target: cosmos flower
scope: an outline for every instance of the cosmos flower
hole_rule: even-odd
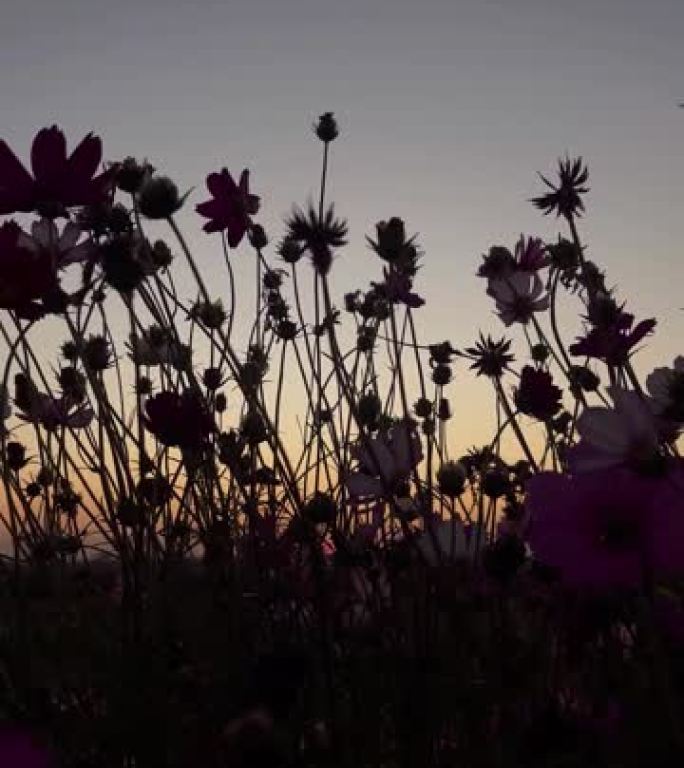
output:
[[[487,293],[495,299],[499,316],[504,324],[508,326],[517,323],[527,324],[535,312],[543,311],[549,308],[549,296],[545,292],[543,283],[537,272],[518,271],[506,277],[490,279],[488,285]]]
[[[613,402],[613,407],[586,407],[577,421],[576,429],[581,439],[579,444],[568,450],[568,462],[572,473],[581,473],[619,466],[628,466],[646,471],[658,468],[661,458],[658,425],[647,402],[638,393],[610,386],[608,392]]]
[[[545,215],[555,211],[557,216],[579,216],[584,210],[582,195],[586,194],[590,189],[585,185],[588,180],[588,169],[584,165],[581,157],[571,160],[567,157],[558,161],[558,184],[556,185],[540,174],[540,178],[552,191],[530,200],[536,207],[543,211]]]
[[[584,337],[579,337],[574,344],[570,345],[569,350],[573,355],[593,358],[601,360],[608,365],[621,366],[628,362],[632,349],[644,338],[653,331],[656,325],[656,319],[645,319],[632,328],[635,319],[633,315],[619,310],[610,322],[594,324]]]
[[[402,497],[406,497],[406,486],[411,471],[423,459],[421,441],[413,423],[406,421],[402,421],[356,448],[354,455],[358,462],[358,470],[349,474],[346,480],[347,490],[352,497],[382,497],[395,494]]]
[[[65,136],[59,128],[54,126],[40,130],[33,140],[31,155],[32,177],[4,141],[0,140],[0,214],[38,211],[53,218],[64,215],[64,209],[75,206],[94,205],[105,201],[110,194],[116,171],[115,166],[95,177],[102,155],[101,140],[90,132],[67,158]]]
[[[67,394],[58,397],[54,397],[48,394],[39,392],[33,382],[23,374],[16,374],[15,379],[15,404],[19,410],[22,418],[31,423],[42,426],[48,430],[54,430],[60,427],[67,427],[73,429],[79,429],[87,427],[91,422],[94,416],[93,410],[86,404],[82,402],[76,402],[74,398]]]
[[[206,183],[212,198],[196,206],[196,212],[210,220],[203,227],[204,231],[208,233],[226,230],[228,243],[231,248],[237,247],[252,224],[250,217],[258,213],[260,202],[260,197],[249,193],[249,173],[247,169],[243,170],[237,185],[228,170],[224,168],[220,173],[212,173],[207,176]]]
[[[56,284],[56,273],[49,253],[33,245],[30,239],[13,220],[0,225],[0,308],[14,310],[21,317],[30,318],[43,310],[35,303],[53,289]]]
[[[562,393],[561,389],[554,385],[551,374],[546,371],[537,369],[526,364],[521,373],[520,382],[514,396],[514,400],[520,412],[534,417],[542,421],[546,421],[553,417],[561,408],[561,399]]]
[[[425,520],[425,530],[418,538],[416,544],[419,550],[429,565],[436,566],[443,562],[448,562],[471,557],[481,548],[485,547],[486,537],[486,531],[476,525],[464,525],[458,518],[454,517],[445,520],[437,516]]]
[[[662,367],[657,368],[646,378],[646,388],[651,398],[651,402],[655,412],[658,416],[677,424],[684,424],[684,356],[678,356],[674,361],[672,368]]]
[[[186,449],[197,449],[205,446],[215,427],[213,419],[199,397],[191,392],[178,393],[169,391],[164,391],[148,399],[145,406],[146,413],[145,422],[146,427],[165,446],[176,446]]]
[[[527,503],[532,517],[528,531],[530,547],[540,562],[558,569],[563,581],[571,587],[602,589],[636,587],[640,585],[647,569],[666,575],[681,573],[684,563],[684,498],[681,492],[681,483],[672,482],[672,478],[643,478],[623,468],[609,468],[589,474],[574,477],[546,472],[533,476],[527,483]]]

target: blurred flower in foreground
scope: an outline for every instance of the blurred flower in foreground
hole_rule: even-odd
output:
[[[55,764],[47,749],[39,744],[28,731],[22,728],[9,726],[0,726],[0,764],[5,768],[49,768]]]
[[[90,132],[67,158],[65,136],[58,127],[53,125],[38,132],[33,141],[31,152],[32,177],[4,141],[0,140],[0,214],[37,211],[51,218],[65,215],[65,208],[75,206],[96,205],[109,197],[117,167],[112,167],[98,176],[94,175],[100,163],[102,155],[101,140]]]
[[[568,450],[568,461],[572,473],[582,473],[623,465],[643,473],[656,473],[664,469],[664,458],[661,452],[658,428],[655,418],[646,401],[638,393],[609,386],[608,392],[613,401],[614,407],[587,407],[577,421],[577,431],[582,441]]]
[[[228,170],[224,168],[220,173],[212,173],[207,176],[206,183],[212,199],[201,203],[196,206],[196,211],[201,215],[209,220],[203,227],[204,231],[208,233],[226,230],[228,243],[231,248],[237,247],[252,224],[250,217],[258,213],[260,202],[260,197],[249,193],[249,173],[247,169],[243,170],[237,185]]]
[[[570,586],[582,588],[622,588],[639,587],[648,570],[663,575],[681,573],[684,563],[684,498],[681,491],[682,469],[678,466],[679,483],[672,482],[670,478],[644,478],[622,468],[613,468],[575,477],[546,472],[533,476],[527,483],[527,502],[531,515],[529,543],[537,559],[544,564],[558,569],[563,581]]]

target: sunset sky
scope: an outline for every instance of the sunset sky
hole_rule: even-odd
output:
[[[303,204],[317,189],[321,150],[309,128],[318,114],[332,109],[339,119],[342,134],[332,147],[330,193],[350,225],[351,244],[335,263],[333,279],[338,298],[380,274],[363,241],[378,220],[400,215],[418,236],[426,255],[416,288],[429,302],[419,313],[423,339],[463,346],[473,341],[479,329],[504,332],[475,273],[482,253],[492,244],[513,244],[521,232],[554,239],[559,222],[542,216],[526,201],[541,189],[536,172],[552,173],[558,154],[581,154],[589,164],[591,189],[581,230],[590,257],[602,265],[637,318],[656,316],[658,333],[637,361],[640,372],[672,361],[684,332],[682,211],[684,198],[684,97],[684,2],[680,0],[576,0],[570,3],[545,0],[344,0],[194,0],[117,0],[5,0],[0,27],[0,135],[25,159],[35,131],[55,122],[65,130],[71,146],[91,129],[103,137],[106,158],[146,157],[184,190],[196,186],[179,221],[218,295],[223,277],[219,239],[204,235],[193,205],[205,198],[204,176],[224,165],[236,173],[248,166],[254,191],[262,197],[261,221],[274,242],[283,234],[282,220],[294,202]],[[453,388],[455,444],[482,442],[490,434],[492,414],[485,387],[460,365]],[[239,280],[251,281],[253,257],[247,245],[233,256]]]

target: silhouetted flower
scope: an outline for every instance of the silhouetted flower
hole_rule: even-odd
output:
[[[0,140],[0,214],[37,211],[51,218],[64,215],[64,208],[95,204],[109,197],[116,169],[115,165],[98,176],[94,175],[101,161],[102,151],[101,141],[90,132],[67,158],[65,136],[57,126],[40,130],[33,140],[31,155],[32,177],[4,141]]]
[[[662,573],[679,573],[684,565],[684,499],[680,484],[672,482],[670,478],[647,479],[621,468],[612,468],[574,477],[545,472],[532,477],[527,484],[527,501],[531,514],[529,541],[536,558],[545,564],[558,569],[564,582],[574,587],[595,588],[636,587],[641,584],[646,568]]]
[[[138,202],[140,211],[145,217],[155,220],[169,218],[181,208],[187,195],[181,198],[176,184],[169,178],[165,176],[153,176],[145,179],[139,193]]]
[[[651,401],[656,414],[669,421],[679,424],[684,423],[684,356],[678,356],[674,361],[672,368],[662,367],[657,368],[646,378],[646,388],[651,397]]]
[[[569,351],[574,355],[600,359],[608,365],[619,366],[624,365],[629,359],[631,351],[638,343],[653,331],[656,325],[656,319],[645,319],[632,328],[634,316],[619,309],[617,313],[611,321],[598,323],[582,337],[569,347]]]
[[[196,212],[210,220],[204,224],[203,230],[208,233],[226,230],[228,243],[231,248],[237,247],[252,224],[250,217],[258,213],[260,202],[260,197],[249,193],[249,173],[247,169],[243,170],[240,177],[239,184],[236,184],[228,170],[224,168],[220,173],[212,173],[207,176],[206,183],[212,199],[196,205]]]
[[[377,241],[366,236],[367,243],[380,258],[403,271],[415,271],[415,267],[419,257],[419,253],[415,243],[416,234],[410,238],[406,237],[404,221],[396,216],[387,221],[381,221],[376,224]]]
[[[535,198],[530,201],[546,215],[554,211],[559,215],[567,217],[580,215],[584,210],[582,195],[587,193],[589,189],[586,185],[588,178],[588,169],[583,164],[581,157],[570,161],[570,157],[558,161],[558,182],[556,186],[539,173],[541,180],[553,191]]]
[[[41,306],[36,303],[56,287],[56,272],[49,254],[42,249],[32,248],[30,239],[13,220],[0,225],[0,308],[14,310],[21,317],[29,319],[43,314]]]
[[[407,482],[411,471],[423,458],[421,442],[413,424],[409,422],[401,422],[356,447],[354,455],[358,462],[358,470],[349,474],[346,479],[347,490],[352,497],[379,497],[396,495],[402,497],[407,495]]]
[[[333,255],[332,250],[346,245],[347,225],[344,220],[336,219],[334,213],[334,207],[331,205],[321,218],[311,205],[306,213],[299,208],[295,208],[291,216],[286,222],[288,229],[287,241],[296,243],[308,250],[315,269],[322,274],[327,274],[331,266]]]
[[[33,382],[22,373],[15,375],[15,403],[21,415],[25,420],[49,430],[53,430],[59,427],[68,427],[72,429],[79,429],[87,427],[94,417],[93,411],[89,406],[77,401],[68,393],[59,398],[39,392]]]
[[[525,238],[522,233],[515,246],[515,266],[517,270],[525,272],[536,272],[548,265],[549,261],[546,247],[540,238],[532,237]]]
[[[487,293],[495,299],[498,312],[503,323],[507,326],[517,322],[524,324],[529,322],[534,313],[546,310],[549,306],[549,296],[545,292],[543,282],[536,272],[519,271],[502,278],[490,279],[488,285]]]
[[[339,134],[339,131],[337,123],[332,112],[326,112],[319,117],[318,121],[314,126],[314,132],[321,141],[327,144],[336,139]]]
[[[519,385],[514,396],[514,400],[520,412],[534,417],[542,421],[546,421],[553,417],[561,408],[561,399],[562,393],[561,389],[554,385],[551,374],[544,370],[540,370],[528,365],[522,369]]]
[[[213,419],[199,396],[191,392],[178,393],[169,391],[164,391],[148,399],[145,405],[146,414],[145,421],[146,427],[165,446],[176,446],[186,449],[195,449],[203,447],[207,442],[215,427]]]
[[[488,279],[494,279],[503,278],[513,273],[516,267],[513,255],[507,247],[503,246],[492,246],[486,255],[483,255],[483,261],[478,270],[477,275]]]
[[[470,364],[471,369],[476,371],[478,376],[483,375],[493,378],[499,378],[514,358],[510,351],[511,341],[503,338],[495,342],[490,336],[485,337],[480,333],[480,339],[474,346],[465,350],[464,356],[474,361]]]

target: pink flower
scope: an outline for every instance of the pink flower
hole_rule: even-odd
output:
[[[495,299],[499,315],[504,324],[508,326],[516,322],[527,324],[535,312],[543,311],[549,308],[549,297],[545,292],[543,282],[536,272],[517,271],[512,274],[501,278],[489,279],[487,293]]]
[[[64,395],[58,398],[39,392],[33,383],[24,374],[16,374],[15,379],[15,402],[25,420],[53,431],[59,427],[67,427],[73,429],[79,429],[87,427],[94,417],[93,411],[88,405],[77,403],[68,395]]]
[[[106,200],[112,187],[116,167],[111,168],[98,176],[94,176],[101,161],[102,151],[101,140],[90,132],[67,158],[65,135],[56,125],[39,131],[33,141],[31,152],[32,177],[4,141],[0,140],[0,215],[38,210],[53,218],[64,214],[64,208],[75,206],[95,205]]]
[[[358,471],[350,473],[346,480],[347,489],[352,497],[379,497],[395,495],[402,497],[407,495],[407,481],[412,470],[423,458],[420,438],[411,422],[403,421],[373,438],[368,439],[366,444],[356,448],[355,457],[358,461]]]
[[[528,531],[529,543],[538,561],[560,570],[561,579],[571,587],[598,589],[639,586],[647,569],[663,575],[680,574],[684,566],[684,498],[681,491],[682,469],[679,465],[676,478],[672,475],[659,478],[645,478],[622,468],[612,468],[574,477],[547,472],[536,475],[527,482],[527,503],[532,516]]]
[[[204,231],[209,233],[227,230],[228,243],[231,248],[237,247],[252,224],[250,217],[258,212],[260,201],[259,197],[249,193],[249,172],[246,168],[241,174],[239,184],[236,185],[230,173],[225,168],[219,173],[209,174],[206,180],[207,186],[213,198],[196,206],[196,211],[201,215],[211,220],[203,226]]]

